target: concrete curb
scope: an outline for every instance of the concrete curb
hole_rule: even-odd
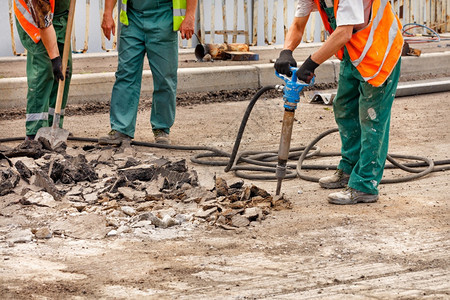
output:
[[[179,68],[178,73],[178,92],[201,92],[219,90],[231,90],[253,88],[259,88],[263,86],[284,83],[274,75],[273,64],[252,64],[254,65],[195,68]],[[75,74],[72,78],[69,103],[77,104],[109,101],[115,78],[114,72],[92,74]],[[408,77],[418,75],[446,76],[450,67],[450,51],[436,53],[427,53],[417,57],[403,57],[401,75]],[[8,78],[0,79],[0,109],[26,106],[27,81],[26,76],[18,78]],[[320,66],[316,71],[317,78],[316,83],[337,83],[339,71],[339,60],[329,60]],[[141,92],[141,96],[151,96],[153,89],[153,83],[151,71],[144,71]]]

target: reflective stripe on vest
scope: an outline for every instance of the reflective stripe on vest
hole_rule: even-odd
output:
[[[173,0],[173,31],[178,31],[182,23],[185,18],[186,12],[186,0]]]
[[[35,43],[38,43],[41,39],[39,31],[26,3],[24,0],[14,0],[14,12],[17,19],[19,23],[24,30],[30,37]],[[54,13],[54,7],[55,9],[54,0],[50,0],[51,7],[52,9],[52,13]]]
[[[376,87],[382,85],[389,76],[400,58],[403,45],[403,38],[401,32],[401,24],[388,0],[374,0],[372,4],[372,17],[367,26],[359,31],[353,34],[351,39],[345,46],[352,62],[359,72],[365,81]],[[336,16],[339,0],[334,0],[334,12]],[[337,55],[340,60],[343,56],[343,51],[340,50]],[[324,23],[329,21],[323,18],[324,13],[321,12],[321,16]],[[315,1],[318,7],[319,11],[323,10],[320,6],[317,0]]]
[[[119,19],[121,23],[127,26],[129,25],[129,23],[127,15],[127,0],[121,0],[121,4],[120,13]]]

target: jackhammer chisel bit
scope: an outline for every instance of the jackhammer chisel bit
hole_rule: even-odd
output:
[[[277,186],[276,191],[276,195],[280,195],[281,185],[283,180],[286,175],[287,162],[289,157],[290,145],[292,133],[295,111],[300,100],[300,93],[303,88],[314,83],[314,78],[312,79],[310,84],[302,83],[297,82],[297,74],[298,68],[291,67],[292,74],[291,78],[276,72],[276,76],[284,80],[286,84],[283,89],[283,98],[285,111],[284,112],[278,155],[278,161],[276,169]]]

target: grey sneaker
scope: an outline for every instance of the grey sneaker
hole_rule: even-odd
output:
[[[377,201],[379,197],[378,195],[365,193],[354,189],[349,187],[348,187],[342,191],[334,193],[328,195],[328,202],[332,204],[346,205],[350,204],[365,203],[372,203]]]
[[[155,129],[157,130],[153,130],[154,138],[156,143],[161,144],[166,144],[166,145],[170,144],[169,134],[165,132],[166,131],[159,129]]]
[[[319,179],[319,185],[323,188],[329,189],[344,188],[348,183],[350,175],[345,173],[341,169],[337,169],[333,175],[325,177]]]
[[[108,134],[109,135],[101,137],[98,139],[98,143],[101,145],[118,145],[122,144],[123,141],[131,141],[131,137],[128,136],[115,130],[111,130]]]

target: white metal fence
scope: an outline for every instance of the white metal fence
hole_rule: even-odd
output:
[[[251,45],[283,44],[285,35],[289,26],[293,19],[297,0],[199,0],[197,12],[197,38],[187,42],[180,41],[180,48],[190,48],[195,43],[220,43],[224,42],[233,43],[245,43]],[[389,0],[394,8],[404,25],[415,22],[428,27],[440,33],[450,31],[450,0]],[[93,0],[98,6],[98,15],[91,16],[91,0],[77,0],[79,4],[85,2],[85,9],[76,11],[74,31],[81,26],[84,30],[84,34],[74,32],[73,39],[74,51],[82,53],[89,51],[90,20],[94,18],[100,18],[91,23],[100,24],[103,11],[104,0]],[[303,38],[303,42],[320,42],[326,38],[325,32],[318,13],[313,13],[310,18],[307,29]],[[16,48],[17,34],[14,28],[14,18],[12,6],[12,0],[8,0],[12,51],[14,55],[21,55]],[[114,50],[116,45],[116,36],[112,42],[106,43],[104,36],[100,33],[102,51]],[[82,46],[78,48],[76,37],[83,40]],[[117,15],[117,8],[114,13]]]
[[[238,36],[243,36],[244,42],[252,45],[283,44],[285,35],[293,18],[297,0],[211,0],[207,1],[200,1],[200,33],[202,42],[214,43],[218,41],[231,42],[236,42]],[[390,0],[391,3],[404,25],[415,22],[428,27],[440,33],[450,31],[450,0]],[[306,32],[303,38],[304,42],[315,42],[324,41],[325,37],[324,28],[317,12],[311,15]],[[218,5],[220,10],[216,9]]]

